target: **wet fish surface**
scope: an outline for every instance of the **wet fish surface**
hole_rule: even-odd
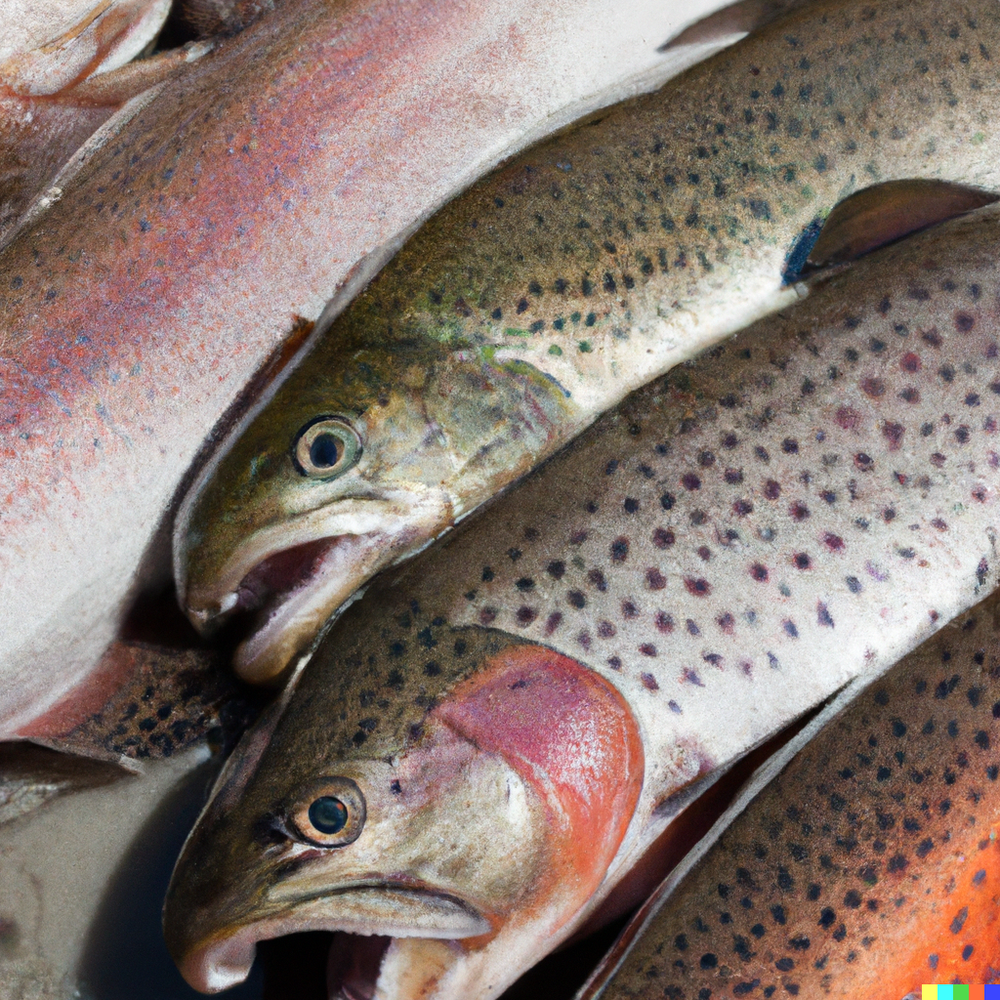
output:
[[[179,861],[165,913],[168,944],[191,984],[213,991],[246,976],[256,941],[301,929],[339,930],[330,996],[490,998],[579,926],[683,808],[725,767],[858,675],[888,666],[995,586],[1000,359],[997,343],[997,207],[989,207],[876,253],[820,284],[800,306],[770,318],[636,393],[533,475],[432,551],[377,584],[339,619],[283,699],[238,749]]]
[[[580,993],[580,998],[729,998],[785,996],[828,997],[880,996],[901,1000],[927,983],[997,981],[996,898],[1000,876],[997,837],[1000,694],[1000,618],[996,598],[992,596],[942,630],[860,694],[821,729],[722,832],[693,869],[656,899],[656,908],[625,934],[636,941],[616,972],[603,974]]]
[[[60,699],[104,704],[90,689],[101,658],[135,598],[169,577],[168,527],[175,493],[213,426],[240,409],[234,399],[254,375],[265,381],[295,350],[332,297],[384,262],[402,233],[518,145],[599,106],[662,82],[677,62],[655,50],[691,8],[653,2],[637,4],[630,19],[610,0],[569,0],[542,8],[532,1],[464,6],[441,2],[286,0],[123,108],[60,174],[57,192],[39,196],[0,256],[0,738],[28,737],[51,726],[38,719]],[[105,97],[101,83],[85,80],[90,100]]]
[[[189,616],[204,629],[240,613],[253,622],[235,666],[247,680],[273,679],[308,646],[329,616],[372,572],[412,552],[551,453],[632,389],[796,296],[786,281],[836,202],[877,182],[919,177],[997,188],[997,137],[990,118],[1000,88],[994,56],[1000,42],[1000,13],[994,3],[967,3],[944,10],[932,2],[834,2],[809,4],[691,70],[652,96],[643,97],[517,158],[434,217],[340,318],[247,423],[239,427],[185,501],[175,534],[176,575]]]

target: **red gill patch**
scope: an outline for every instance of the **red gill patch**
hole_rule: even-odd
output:
[[[546,803],[549,812],[556,884],[571,885],[580,904],[590,897],[603,878],[620,845],[635,809],[643,783],[644,749],[636,722],[622,694],[600,675],[572,659],[539,645],[511,646],[487,660],[476,674],[458,686],[432,713],[459,735],[474,742],[481,751],[500,754]]]

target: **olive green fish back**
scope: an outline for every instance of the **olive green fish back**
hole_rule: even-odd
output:
[[[814,2],[689,72],[657,93],[634,100],[532,150],[485,180],[426,224],[346,313],[326,345],[338,355],[340,339],[380,334],[492,346],[528,358],[572,352],[580,369],[620,376],[624,385],[631,373],[654,374],[665,344],[654,346],[655,360],[640,357],[652,341],[679,341],[669,326],[685,327],[687,309],[703,312],[712,301],[733,300],[768,273],[776,281],[800,231],[852,191],[895,177],[932,176],[996,186],[995,136],[987,94],[1000,94],[993,53],[1000,50],[1000,12],[992,2],[949,6],[900,0],[878,4]],[[686,355],[705,345],[694,337]]]

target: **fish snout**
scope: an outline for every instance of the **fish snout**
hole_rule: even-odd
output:
[[[182,603],[182,609],[200,634],[207,637],[215,633],[229,615],[237,606],[240,598],[236,592],[230,592],[217,599],[202,603],[196,599]]]
[[[236,672],[249,683],[269,683],[283,676],[291,664],[310,647],[332,616],[373,574],[447,529],[453,519],[451,498],[445,490],[422,489],[369,498],[352,498],[283,519],[230,541],[226,553],[220,538],[203,531],[188,538],[180,521],[175,539],[175,573],[181,606],[199,632],[209,635],[238,616],[249,621],[234,661]]]
[[[179,971],[189,986],[202,993],[216,993],[232,987],[244,981],[249,974],[255,957],[257,939],[248,937],[245,928],[244,933],[237,933],[225,938],[212,940],[202,943],[179,955],[172,953]]]

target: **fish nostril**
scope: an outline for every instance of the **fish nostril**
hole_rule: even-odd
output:
[[[292,838],[282,815],[271,812],[264,814],[257,819],[253,825],[251,835],[254,842],[264,847],[286,842]]]

